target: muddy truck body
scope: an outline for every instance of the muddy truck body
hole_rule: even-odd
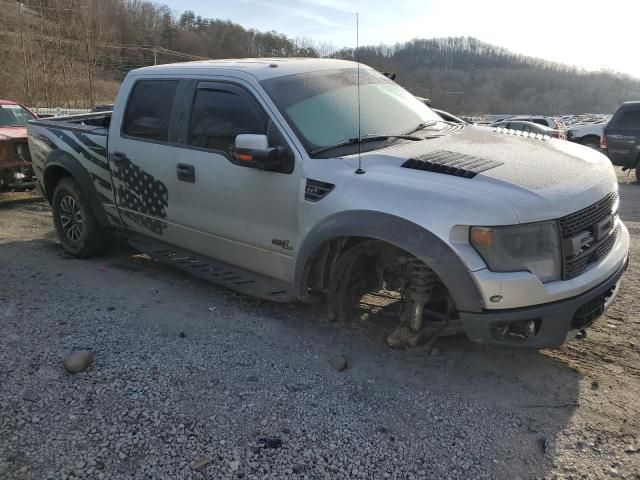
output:
[[[617,181],[609,160],[595,150],[544,136],[448,122],[389,78],[366,66],[347,61],[311,59],[212,61],[150,67],[129,72],[111,112],[35,121],[29,124],[29,143],[39,184],[53,208],[54,221],[64,249],[80,257],[103,253],[117,230],[125,231],[132,245],[156,258],[233,289],[273,301],[327,301],[331,315],[343,320],[353,317],[362,295],[383,290],[398,297],[399,326],[387,340],[395,346],[413,345],[432,335],[462,329],[474,342],[519,347],[555,347],[583,332],[612,303],[628,261],[629,235],[618,215]]]

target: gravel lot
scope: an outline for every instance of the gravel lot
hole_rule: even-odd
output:
[[[40,202],[0,206],[0,479],[143,478],[499,478],[640,478],[640,184],[621,185],[622,214],[633,235],[632,260],[617,301],[589,332],[587,338],[550,351],[524,352],[478,347],[462,337],[439,339],[436,352],[390,350],[382,341],[390,326],[374,321],[339,327],[326,319],[323,307],[261,303],[152,262],[123,246],[101,259],[78,260],[64,254],[56,241],[47,204]],[[95,360],[87,371],[72,376],[64,371],[63,358],[78,348],[92,351]],[[329,360],[338,353],[347,357],[348,369],[338,373]]]

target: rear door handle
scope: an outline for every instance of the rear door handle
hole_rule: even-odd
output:
[[[186,164],[179,163],[176,168],[178,180],[190,183],[195,183],[195,170],[194,166]]]
[[[113,152],[111,155],[111,159],[114,164],[118,166],[124,164],[127,159],[127,155],[121,152]]]

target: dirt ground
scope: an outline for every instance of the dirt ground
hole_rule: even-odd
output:
[[[476,346],[463,337],[439,339],[437,356],[421,349],[394,352],[384,345],[385,324],[361,323],[340,327],[326,319],[322,306],[268,304],[244,297],[141,258],[122,246],[104,258],[81,261],[65,256],[56,241],[48,206],[43,202],[14,203],[0,207],[0,329],[5,330],[0,352],[9,365],[1,376],[0,406],[20,411],[42,408],[39,417],[48,416],[46,410],[71,408],[63,402],[35,407],[23,398],[29,364],[37,373],[39,362],[61,370],[61,358],[74,347],[86,345],[97,358],[88,377],[96,384],[118,355],[127,355],[127,362],[151,362],[155,355],[164,355],[159,368],[169,370],[203,346],[185,341],[183,350],[168,349],[180,331],[195,342],[216,335],[227,359],[251,355],[254,361],[225,367],[216,374],[230,396],[248,372],[257,377],[255,391],[279,398],[278,410],[267,421],[285,424],[290,413],[304,429],[305,447],[322,451],[334,442],[340,425],[351,425],[339,435],[359,435],[349,447],[349,463],[388,455],[387,447],[406,453],[389,464],[391,478],[640,478],[640,204],[640,183],[620,184],[621,215],[632,235],[631,260],[618,297],[610,310],[589,329],[588,336],[557,349],[537,352],[505,350]],[[48,449],[62,441],[53,420],[47,431],[29,436],[31,423],[21,426],[0,408],[0,478],[64,478],[83,477],[76,467],[79,446],[52,453]],[[166,407],[197,422],[206,420],[211,395],[202,393],[210,386],[198,375],[188,376],[190,397]],[[284,375],[287,382],[307,382],[319,389],[305,405],[276,393]],[[239,447],[239,465],[212,467],[207,478],[253,476],[251,456]],[[208,475],[188,468],[200,453],[195,449],[190,454],[181,449],[171,461],[187,463],[183,470],[171,470],[169,464],[156,471],[157,478]],[[130,464],[131,470],[121,470],[129,459],[105,456],[101,479],[133,476],[142,463]],[[299,478],[382,478],[374,464],[368,474],[340,473],[344,457],[334,456],[335,472],[326,477],[309,470]],[[364,428],[372,419],[395,432],[394,443],[369,444]],[[227,435],[240,445],[244,431],[254,432],[231,403],[220,415],[235,419]],[[301,470],[278,470],[282,457],[256,461],[256,470],[268,463],[276,478],[295,476]],[[403,462],[420,442],[431,447],[419,469]],[[42,388],[63,391],[72,378],[56,374],[55,381],[39,378]],[[326,359],[337,352],[348,357],[347,371],[336,373]],[[312,418],[309,408],[330,405],[350,419],[334,419],[335,412]],[[136,346],[150,338],[155,342],[142,361],[135,354]],[[453,433],[464,451],[437,441]],[[353,385],[353,396],[338,399],[336,391]],[[83,414],[94,418],[101,407],[84,406]],[[95,328],[99,332],[94,340],[82,330]],[[67,426],[66,434],[81,433],[83,428]],[[460,468],[464,458],[470,458],[469,470]],[[95,317],[91,315],[106,315],[110,307],[119,315]],[[292,446],[277,455],[294,455]],[[342,402],[358,401],[353,410]],[[326,445],[319,440],[326,433]]]

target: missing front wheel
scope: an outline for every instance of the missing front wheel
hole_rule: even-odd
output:
[[[385,313],[393,312],[395,319],[399,324],[386,338],[387,343],[394,348],[407,348],[435,341],[439,336],[461,333],[461,328],[452,328],[456,323],[457,315],[453,302],[446,289],[434,272],[421,260],[394,247],[378,241],[365,240],[349,248],[339,256],[331,271],[331,279],[327,293],[330,317],[341,323],[346,323],[357,317],[363,318],[363,312],[379,311],[379,307],[367,305],[372,299],[395,299],[384,307]]]

